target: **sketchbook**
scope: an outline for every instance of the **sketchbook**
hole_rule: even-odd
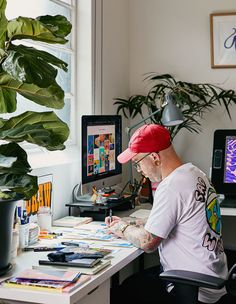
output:
[[[100,260],[98,264],[97,264],[91,268],[79,267],[73,268],[75,267],[64,266],[54,265],[56,266],[49,265],[43,264],[45,265],[39,264],[41,265],[32,266],[33,269],[39,269],[43,268],[52,269],[56,270],[56,269],[60,270],[64,270],[69,271],[75,269],[83,274],[87,274],[92,275],[96,274],[104,269],[110,265],[111,265],[111,260],[105,259],[101,259],[103,260]]]
[[[42,280],[22,279],[14,277],[6,280],[2,282],[1,283],[2,286],[10,288],[23,288],[27,289],[40,290],[52,292],[63,292],[68,293],[74,290],[82,285],[91,279],[91,276],[86,274],[82,274],[77,280],[76,282],[51,281]],[[48,270],[46,271],[51,271],[51,269],[41,268],[42,269],[37,269],[37,271]]]
[[[79,259],[75,259],[69,262],[61,262],[55,261],[43,260],[39,260],[39,264],[42,265],[62,266],[79,267],[83,267],[90,268],[97,264],[101,259],[99,258],[83,258]]]
[[[33,269],[26,269],[21,272],[15,275],[16,278],[23,279],[42,280],[53,281],[57,281],[72,282],[77,280],[80,275],[80,271],[79,273],[75,268],[73,271],[53,270],[55,269],[47,270],[43,269],[39,270]]]

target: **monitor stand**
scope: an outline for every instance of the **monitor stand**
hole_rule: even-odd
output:
[[[236,196],[230,195],[225,195],[225,197],[220,204],[220,207],[229,208],[236,208]]]

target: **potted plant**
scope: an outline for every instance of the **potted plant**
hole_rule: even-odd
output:
[[[184,122],[177,126],[169,127],[169,130],[173,139],[182,128],[185,128],[189,131],[199,133],[201,125],[200,120],[205,112],[208,111],[218,105],[224,106],[231,120],[231,117],[229,109],[229,105],[236,103],[236,96],[234,90],[226,90],[214,85],[206,83],[196,83],[198,84],[178,80],[169,74],[164,74],[160,75],[153,73],[151,73],[144,79],[152,84],[146,95],[133,95],[126,99],[124,98],[115,98],[114,104],[118,106],[117,111],[118,115],[121,111],[126,118],[135,118],[139,113],[143,118],[143,110],[146,108],[150,114],[154,112],[159,108],[161,108],[165,101],[165,96],[170,93],[175,103],[181,110],[184,117]],[[151,118],[152,122],[155,123],[162,124],[161,119],[163,109],[161,111],[152,117]]]
[[[0,0],[0,113],[15,113],[17,102],[17,93],[38,104],[50,108],[61,109],[64,105],[64,90],[55,82],[58,68],[67,71],[67,63],[57,58],[48,52],[40,50],[35,47],[31,47],[18,43],[23,39],[29,39],[50,44],[65,44],[67,41],[66,36],[71,32],[71,23],[62,15],[51,16],[47,15],[35,18],[19,17],[13,20],[7,20],[5,14],[6,0]],[[26,153],[19,143],[25,141],[45,148],[51,151],[65,149],[64,142],[68,139],[69,129],[66,123],[59,119],[53,111],[38,112],[28,111],[22,114],[6,119],[0,117],[0,140],[7,142],[0,145],[0,221],[1,225],[0,236],[0,274],[5,273],[10,267],[9,260],[14,212],[17,199],[21,198],[29,199],[38,191],[37,177],[29,174],[31,170]]]
[[[230,105],[236,103],[236,96],[234,90],[226,90],[214,85],[206,83],[201,83],[195,84],[178,80],[169,74],[164,74],[160,75],[153,73],[151,73],[144,79],[150,83],[150,88],[146,95],[133,95],[128,98],[115,98],[114,104],[118,106],[117,111],[118,115],[121,111],[126,118],[133,118],[140,114],[144,119],[143,110],[147,110],[151,114],[160,108],[160,112],[150,118],[153,124],[154,123],[162,124],[161,119],[166,95],[170,93],[176,106],[180,108],[184,117],[184,122],[181,124],[176,126],[168,127],[172,138],[173,139],[182,128],[184,128],[191,132],[199,133],[201,130],[201,125],[200,120],[205,112],[210,110],[217,105],[224,106],[230,119],[231,119],[229,108]],[[156,189],[156,184],[148,182],[149,193]],[[150,195],[149,200],[152,200],[152,195]]]

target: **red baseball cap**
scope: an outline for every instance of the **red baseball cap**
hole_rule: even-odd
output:
[[[130,140],[128,148],[120,154],[117,158],[120,163],[125,163],[131,160],[136,154],[141,153],[145,153],[158,152],[165,149],[169,147],[171,143],[170,138],[170,133],[166,128],[161,125],[155,124],[147,124],[149,125],[144,125],[135,131]]]

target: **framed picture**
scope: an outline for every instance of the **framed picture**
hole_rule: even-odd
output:
[[[236,68],[236,12],[232,13],[216,13],[210,15],[210,23],[211,45],[211,68]]]

